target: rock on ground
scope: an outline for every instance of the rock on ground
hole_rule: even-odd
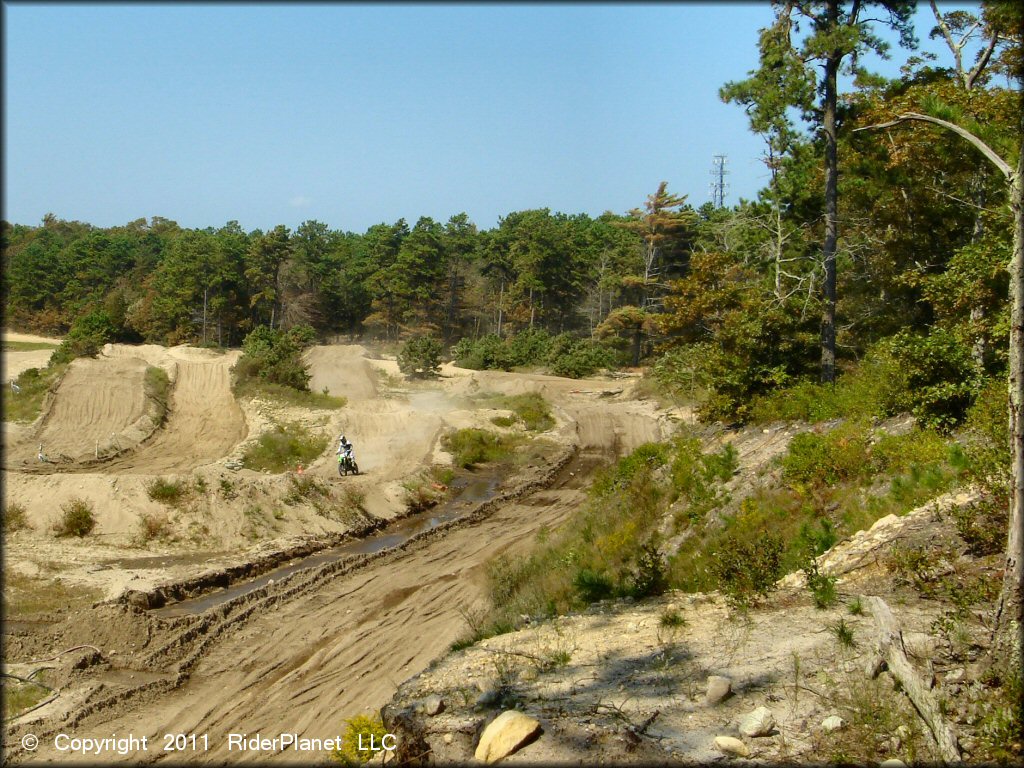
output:
[[[515,710],[509,710],[501,714],[485,728],[475,753],[476,760],[490,764],[496,762],[511,754],[524,745],[541,731],[541,724],[535,719]]]

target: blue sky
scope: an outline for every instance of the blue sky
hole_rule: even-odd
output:
[[[4,219],[36,225],[46,212],[106,227],[157,214],[189,227],[218,226],[234,218],[248,230],[317,219],[337,229],[361,232],[376,223],[429,216],[442,221],[463,210],[483,229],[511,211],[544,207],[568,213],[623,212],[642,203],[662,179],[696,206],[707,200],[712,154],[727,154],[730,188],[726,203],[753,196],[766,181],[760,139],[749,133],[742,109],[718,101],[718,88],[757,66],[757,31],[772,19],[768,2],[640,5],[245,5],[120,5],[4,4]],[[918,38],[926,44],[930,13],[925,2],[919,11]],[[896,50],[886,73],[895,74],[906,53]]]

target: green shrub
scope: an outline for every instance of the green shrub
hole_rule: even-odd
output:
[[[613,580],[606,574],[594,572],[588,568],[582,568],[574,575],[572,583],[580,598],[585,603],[593,603],[611,597],[615,592]]]
[[[442,438],[442,448],[452,454],[454,463],[459,466],[469,468],[480,463],[499,461],[509,456],[517,441],[512,437],[485,430],[468,428],[446,433]]]
[[[516,423],[516,419],[511,417],[503,416],[492,417],[490,421],[497,426],[507,428],[512,426]]]
[[[439,340],[429,336],[424,336],[411,339],[404,344],[397,356],[397,361],[400,371],[408,376],[424,378],[438,375],[440,369],[442,346]]]
[[[549,356],[552,345],[552,339],[549,333],[542,329],[526,329],[506,339],[504,354],[508,364],[513,367],[535,365],[543,363]]]
[[[151,500],[173,506],[178,504],[187,496],[189,489],[185,481],[173,479],[168,479],[157,477],[146,486],[147,494]]]
[[[57,537],[73,536],[82,538],[87,535],[95,528],[96,522],[91,503],[83,499],[76,497],[61,505],[62,515],[54,524],[53,530]]]
[[[983,491],[980,499],[972,503],[952,508],[951,513],[959,535],[964,541],[970,554],[976,557],[996,554],[1002,551],[1006,545],[1007,533],[1007,511],[1009,507],[1009,491],[1005,489],[1000,493]]]
[[[759,541],[749,542],[726,538],[720,542],[719,549],[711,555],[711,572],[719,588],[735,606],[747,606],[759,597],[764,598],[773,591],[778,580],[782,575],[782,557],[784,546],[780,537],[766,532]]]
[[[552,338],[546,331],[528,329],[504,339],[492,334],[484,336],[476,340],[462,339],[452,349],[452,355],[458,366],[475,369],[511,370],[516,367],[546,365],[557,375],[578,378],[590,375],[603,368],[612,368],[616,361],[616,352],[606,345],[589,339],[582,339],[567,333]]]
[[[502,339],[496,335],[490,334],[475,340],[464,338],[453,347],[452,352],[456,364],[462,367],[479,370],[511,370],[513,364]]]
[[[118,330],[107,313],[102,310],[93,310],[76,318],[61,344],[54,352],[49,361],[51,365],[67,364],[79,356],[95,357],[105,344],[116,339],[118,335]]]
[[[842,418],[856,421],[891,415],[888,408],[895,396],[893,392],[899,380],[898,363],[883,349],[872,349],[858,366],[840,375],[834,385],[812,381],[801,381],[754,398],[749,409],[750,420],[755,423],[763,423],[777,420],[819,422]]]
[[[819,609],[824,609],[830,607],[836,603],[838,599],[836,588],[837,577],[821,572],[816,559],[813,555],[809,555],[802,568],[805,578],[805,583],[812,596],[815,607]]]
[[[17,502],[12,502],[4,505],[3,520],[3,529],[8,533],[29,528],[25,506]]]
[[[635,558],[635,564],[627,590],[628,594],[637,599],[663,594],[668,587],[668,581],[666,563],[657,546],[652,542],[648,542],[641,547]]]
[[[237,382],[242,383],[254,378],[264,383],[277,384],[307,393],[310,376],[301,354],[314,341],[315,335],[307,326],[298,326],[287,331],[260,326],[249,333],[243,341],[243,353],[233,369]]]
[[[363,714],[345,720],[345,728],[342,738],[342,745],[336,748],[332,754],[332,760],[348,765],[360,765],[369,762],[377,752],[381,751],[380,745],[387,732],[379,715],[375,714]],[[372,750],[368,749],[372,743],[376,748]]]
[[[560,335],[553,342],[549,356],[550,368],[555,375],[571,378],[581,378],[592,375],[600,370],[615,367],[615,353],[605,345],[589,339],[576,339],[567,344],[559,344]]]
[[[860,477],[868,471],[869,433],[864,425],[855,423],[845,423],[828,432],[821,434],[808,432],[796,435],[792,438],[787,453],[782,459],[783,477],[789,482],[815,486],[830,485]]]
[[[889,413],[911,412],[922,426],[947,430],[961,423],[981,390],[982,385],[969,348],[950,332],[940,327],[934,327],[926,337],[904,331],[891,338],[888,344],[890,353],[900,364],[893,369],[899,373],[899,386],[894,388],[887,404]]]
[[[314,435],[299,423],[275,424],[273,429],[260,435],[256,443],[248,448],[243,457],[243,464],[246,468],[258,471],[280,472],[293,469],[299,464],[307,465],[321,455],[327,447],[328,441],[326,437]]]
[[[526,393],[517,395],[499,398],[498,403],[503,407],[513,410],[529,431],[544,431],[554,426],[555,421],[551,414],[548,404],[541,394],[535,393]]]

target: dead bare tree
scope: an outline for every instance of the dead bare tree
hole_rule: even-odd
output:
[[[1024,434],[1024,116],[1019,120],[1021,143],[1016,169],[978,137],[961,126],[946,120],[909,111],[891,121],[861,128],[856,131],[885,129],[909,122],[922,122],[940,127],[961,137],[978,149],[1003,175],[1007,182],[1008,196],[1014,224],[1012,256],[1009,267],[1011,316],[1010,321],[1008,388],[1008,408],[1011,448],[1011,495],[1008,533],[1002,586],[996,609],[994,628],[993,656],[998,662],[1019,667],[1023,658],[1020,633],[1024,623],[1024,600],[1022,596],[1022,577],[1024,573]]]

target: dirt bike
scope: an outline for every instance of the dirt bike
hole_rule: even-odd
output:
[[[343,476],[351,474],[359,475],[359,468],[355,461],[354,456],[350,453],[342,453],[338,455],[338,470],[339,476]]]

